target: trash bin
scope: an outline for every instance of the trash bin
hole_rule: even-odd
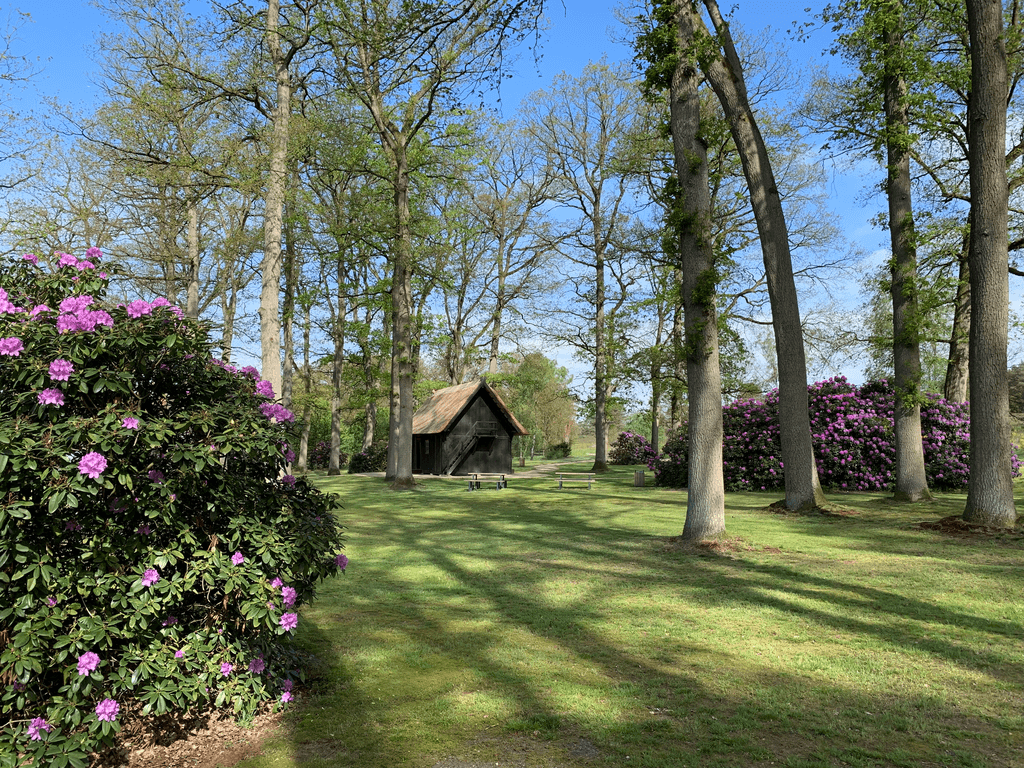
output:
[[[645,472],[641,470],[634,472],[634,487],[645,487]]]

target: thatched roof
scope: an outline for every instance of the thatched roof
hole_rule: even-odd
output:
[[[435,391],[413,415],[413,434],[439,434],[451,428],[479,390],[492,401],[498,412],[504,415],[510,426],[513,434],[524,435],[528,434],[527,430],[521,425],[494,389],[481,379],[480,381],[458,385]]]

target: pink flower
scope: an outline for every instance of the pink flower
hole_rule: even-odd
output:
[[[138,429],[140,424],[139,420],[133,417],[125,417],[121,422],[123,427],[127,429]]]
[[[153,469],[148,471],[148,476],[150,480],[157,484],[162,484],[163,480],[165,479],[165,475],[161,471]]]
[[[63,406],[64,402],[64,398],[63,394],[60,390],[53,388],[49,388],[43,390],[38,393],[37,398],[38,403],[42,405],[50,405]]]
[[[262,674],[265,669],[265,660],[261,657],[257,657],[249,662],[248,669],[250,673],[257,674]]]
[[[340,554],[335,557],[334,561],[337,567],[344,572],[348,562],[347,556],[343,554]]]
[[[291,487],[295,487],[296,479],[293,475],[287,474],[281,477],[281,482]]]
[[[143,300],[135,300],[126,306],[125,308],[130,318],[137,318],[152,313],[153,307],[150,303]]]
[[[174,615],[170,615],[162,622],[162,626],[166,627],[167,626],[172,626],[176,624],[178,620]]]
[[[47,600],[47,604],[49,607],[53,607],[57,605],[57,600],[53,597],[48,595]]]
[[[149,535],[152,531],[151,527],[147,524],[141,524],[138,529],[138,535]]]
[[[93,301],[93,297],[89,295],[81,295],[77,296],[71,296],[62,300],[59,306],[59,310],[63,313],[69,313],[76,314],[86,309]]]
[[[41,740],[40,730],[51,731],[52,727],[44,718],[36,717],[31,722],[27,731],[31,740]]]
[[[24,345],[20,338],[12,337],[0,338],[0,355],[11,356],[19,356],[24,349]]]
[[[107,467],[107,461],[103,455],[97,452],[91,452],[82,457],[78,464],[79,472],[93,479],[97,479]]]
[[[227,662],[223,662],[220,667],[221,674],[226,677],[232,673],[233,669],[233,665]]]
[[[156,583],[160,580],[160,575],[156,569],[150,568],[145,571],[141,581],[143,586],[149,587]]]
[[[30,253],[28,254],[24,254],[22,258],[25,260],[37,265],[38,263],[38,257],[35,255]]]
[[[298,623],[298,616],[294,613],[285,613],[280,618],[279,623],[285,630],[290,631],[296,627]]]
[[[232,563],[237,566],[243,564],[245,559],[240,551],[236,551],[231,558]]]
[[[289,606],[294,605],[297,594],[295,589],[290,587],[283,587],[282,592],[282,596],[284,604]]]
[[[179,649],[179,650],[175,652],[175,658],[184,658],[185,654],[184,650],[183,649]]]
[[[60,254],[59,266],[76,266],[78,262],[77,258],[70,254],[62,253],[64,254]]]
[[[99,656],[93,652],[86,652],[80,656],[77,664],[78,674],[82,676],[86,675],[93,671],[98,667],[100,660]]]
[[[288,691],[283,692],[280,700],[284,703],[289,703],[292,699],[292,694]]]
[[[47,305],[43,304],[39,304],[34,307],[30,312],[30,316],[34,317],[41,313],[45,311],[50,311],[50,309]]]
[[[119,705],[115,700],[108,698],[102,701],[96,706],[95,711],[98,719],[102,721],[108,721],[113,722],[117,717],[119,710]]]
[[[86,250],[85,255],[87,259],[95,260],[99,260],[102,256],[102,250],[96,246],[92,246]]]
[[[264,415],[268,419],[275,423],[290,422],[294,420],[294,414],[283,406],[277,403],[261,403],[260,410]]]
[[[293,691],[294,681],[290,679],[284,681],[282,685],[282,689],[287,692]]]
[[[68,381],[70,374],[74,372],[74,365],[69,361],[62,359],[56,359],[49,364],[49,375],[52,380],[59,381]]]
[[[277,577],[271,582],[270,586],[276,589],[276,588],[280,588],[283,584],[282,580],[278,577]]]
[[[256,393],[262,396],[270,398],[274,398],[274,393],[271,382],[265,380],[261,380],[256,385]]]
[[[83,271],[87,269],[94,269],[95,265],[87,260],[83,260],[78,262],[75,266],[79,271]]]

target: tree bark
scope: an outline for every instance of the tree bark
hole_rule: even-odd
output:
[[[999,527],[1012,527],[1016,520],[1010,461],[1010,426],[1007,361],[1009,285],[1008,280],[1008,194],[1005,153],[1006,125],[1006,104],[1008,89],[1007,59],[1003,30],[1003,5],[996,0],[966,0],[971,53],[971,93],[969,109],[969,167],[971,198],[971,256],[970,267],[971,313],[970,343],[971,435],[970,477],[964,519],[969,522]]]
[[[341,471],[340,455],[341,451],[341,390],[344,354],[345,321],[347,313],[347,295],[345,289],[345,274],[343,257],[339,254],[336,262],[337,278],[336,308],[333,320],[332,336],[334,344],[332,361],[331,412],[331,427],[328,475],[339,475]]]
[[[954,312],[950,337],[948,360],[944,386],[944,397],[947,401],[960,403],[968,400],[969,354],[969,343],[971,308],[970,279],[970,237],[969,229],[964,238],[964,246],[960,257],[958,280],[954,306]]]
[[[608,472],[607,455],[608,431],[607,426],[607,353],[605,337],[605,261],[600,229],[595,225],[595,361],[594,365],[595,377],[595,460],[591,472]]]
[[[809,509],[825,504],[814,461],[809,419],[806,364],[798,299],[795,284],[786,222],[779,192],[765,145],[748,100],[741,64],[729,31],[715,0],[703,0],[716,29],[717,37],[711,36],[695,7],[684,3],[694,20],[694,29],[702,36],[720,41],[724,51],[702,56],[701,66],[724,109],[744,170],[763,254],[779,366],[779,415],[785,486],[785,506],[791,510]]]
[[[916,239],[911,192],[909,111],[907,105],[907,87],[903,72],[904,48],[902,6],[894,2],[883,33],[883,77],[887,174],[886,187],[892,255],[891,268],[891,290],[893,317],[895,480],[894,499],[912,502],[932,498],[928,489],[921,432],[921,398],[920,315],[917,296],[918,286]]]
[[[715,538],[725,533],[723,455],[723,420],[716,303],[717,272],[711,240],[711,206],[706,145],[700,135],[699,73],[690,52],[696,31],[692,14],[681,11],[677,13],[677,41],[682,54],[673,76],[670,91],[670,115],[678,193],[672,217],[678,229],[678,262],[682,280],[682,298],[684,310],[686,371],[688,384],[689,462],[687,509],[682,538],[691,542]],[[677,8],[690,7],[690,0],[677,0]]]
[[[262,377],[271,383],[275,394],[282,391],[280,303],[282,221],[287,172],[291,87],[288,65],[283,52],[278,32],[279,24],[279,0],[268,0],[266,31],[265,41],[274,71],[277,99],[274,109],[264,216],[264,245],[260,307]]]
[[[199,314],[200,251],[199,240],[198,205],[193,201],[188,204],[188,222],[187,241],[189,261],[189,280],[185,313],[187,317],[198,320]]]

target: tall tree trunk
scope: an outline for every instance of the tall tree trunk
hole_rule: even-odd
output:
[[[684,540],[697,541],[720,537],[725,531],[723,455],[723,419],[716,302],[717,274],[711,240],[711,208],[706,147],[700,131],[699,73],[690,52],[696,32],[692,14],[681,9],[690,6],[690,0],[677,0],[677,41],[681,54],[673,76],[670,91],[670,116],[678,191],[672,218],[679,231],[678,260],[685,320],[685,350],[688,391],[688,446],[689,466],[686,516],[682,536]]]
[[[886,186],[892,254],[891,273],[891,292],[893,307],[893,344],[895,391],[894,418],[895,460],[894,499],[913,502],[931,498],[927,484],[921,432],[921,398],[920,315],[917,296],[918,282],[916,240],[911,192],[910,161],[910,135],[907,86],[903,74],[904,50],[902,5],[892,3],[883,34],[883,74],[886,149],[888,170]]]
[[[308,468],[308,446],[311,426],[312,396],[312,374],[310,358],[311,350],[311,302],[305,301],[303,305],[304,312],[303,323],[303,375],[304,395],[302,417],[303,428],[301,432],[299,450],[297,461],[297,468],[300,473],[305,473]]]
[[[969,229],[964,238],[964,246],[960,257],[958,280],[954,306],[954,312],[950,337],[948,360],[944,386],[944,398],[951,402],[966,402],[968,397],[969,355],[969,341],[971,310],[970,279],[970,236]]]
[[[596,238],[595,270],[595,402],[595,460],[591,472],[608,472],[607,455],[608,432],[607,423],[607,397],[608,393],[607,348],[605,337],[605,259],[599,231]]]
[[[409,205],[409,186],[410,178],[407,149],[403,143],[399,143],[394,154],[394,162],[396,230],[391,292],[393,319],[393,374],[398,380],[391,386],[397,397],[397,405],[389,451],[389,462],[393,453],[395,472],[390,487],[397,489],[409,489],[415,485],[412,473],[412,436],[414,355],[412,289],[412,246],[411,217]]]
[[[672,366],[672,381],[670,407],[670,418],[672,430],[679,429],[684,422],[683,413],[682,393],[685,387],[686,371],[686,358],[684,352],[684,315],[681,299],[675,308],[671,332]],[[681,271],[676,267],[673,276],[674,283],[681,292],[683,278]]]
[[[188,204],[188,220],[187,243],[189,262],[189,279],[185,313],[188,318],[198,319],[199,315],[200,250],[199,239],[198,206],[194,200]]]
[[[798,299],[796,291],[787,227],[780,196],[767,151],[748,100],[741,64],[729,31],[715,0],[703,0],[718,34],[711,36],[695,7],[683,2],[694,19],[694,29],[721,43],[724,52],[702,56],[701,65],[724,110],[743,166],[762,249],[778,357],[780,430],[785,484],[785,506],[791,510],[810,509],[826,503],[815,467],[809,420],[806,364]]]
[[[347,295],[345,287],[344,263],[339,253],[337,264],[337,279],[336,308],[332,333],[334,344],[332,363],[331,420],[330,453],[328,475],[340,475],[341,431],[341,391],[343,367],[345,322],[347,311]]]
[[[971,457],[967,500],[963,518],[969,522],[1001,527],[1012,527],[1016,520],[1010,461],[1010,425],[1007,366],[1008,316],[1008,194],[1005,157],[1006,105],[1008,83],[1006,50],[1003,34],[1003,5],[997,0],[967,0],[968,24],[971,54],[971,94],[968,115],[971,204],[971,244],[970,413]]]
[[[279,37],[279,0],[268,0],[265,41],[274,71],[277,101],[274,109],[264,216],[264,249],[262,265],[262,282],[259,314],[261,334],[262,377],[271,383],[275,393],[282,392],[280,303],[282,219],[285,191],[287,180],[287,162],[291,93],[290,75]]]
[[[283,312],[283,326],[284,359],[281,391],[279,395],[281,402],[286,408],[290,408],[293,398],[294,352],[294,313],[299,269],[290,209],[283,218],[282,227],[284,246],[284,274],[285,278]],[[290,176],[293,190],[297,187],[298,175],[297,167],[293,167]]]

